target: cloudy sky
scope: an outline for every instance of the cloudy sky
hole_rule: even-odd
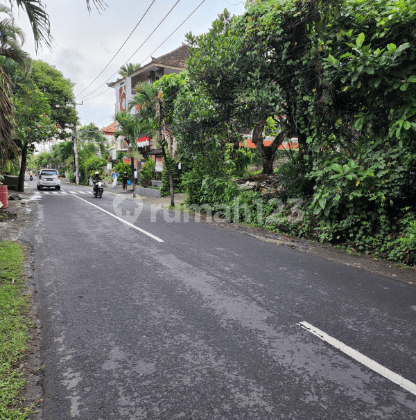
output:
[[[199,8],[159,49],[155,51],[168,37],[192,12],[203,0],[169,0],[149,0],[105,0],[107,6],[104,11],[97,11],[94,7],[88,12],[85,0],[45,0],[51,23],[51,30],[55,40],[54,49],[50,51],[44,48],[36,55],[29,23],[23,13],[16,17],[16,24],[22,28],[26,34],[25,50],[29,52],[32,58],[40,59],[54,66],[75,84],[74,90],[78,103],[84,103],[76,107],[83,125],[93,122],[99,127],[104,127],[113,121],[115,98],[114,90],[107,87],[106,82],[116,80],[118,69],[127,62],[145,64],[150,61],[150,55],[158,57],[180,46],[185,40],[185,34],[189,32],[200,34],[208,31],[213,20],[226,8],[233,14],[243,14],[245,2],[237,0],[205,0]],[[115,58],[93,84],[89,86],[117,52],[151,4],[151,7],[137,28]],[[175,7],[155,32],[135,54],[135,52],[162,20],[176,2]]]

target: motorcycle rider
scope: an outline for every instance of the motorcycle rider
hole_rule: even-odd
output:
[[[102,178],[100,176],[98,171],[97,171],[92,178],[93,186],[93,192],[95,191],[96,187],[96,183],[100,181],[102,182]]]

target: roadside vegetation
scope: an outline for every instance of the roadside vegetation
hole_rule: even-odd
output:
[[[213,23],[210,32],[198,36],[186,35],[192,49],[184,72],[165,76],[153,85],[154,93],[143,101],[139,94],[131,104],[140,106],[139,119],[152,121],[156,130],[157,122],[154,116],[159,106],[163,117],[163,135],[157,137],[160,145],[165,144],[176,165],[179,161],[183,169],[175,174],[175,191],[186,190],[188,206],[209,205],[212,212],[223,212],[226,219],[242,221],[266,228],[347,248],[352,252],[376,256],[411,265],[416,263],[416,110],[414,100],[416,96],[416,0],[385,0],[376,2],[316,0],[312,1],[275,0],[248,2],[243,16],[231,16],[226,10]],[[238,178],[249,177],[248,165],[255,160],[261,163],[263,175],[278,187],[248,190],[237,182]],[[279,147],[293,138],[298,138],[298,149],[285,152],[285,159],[276,167],[274,163]],[[256,152],[246,149],[243,133],[250,132]],[[161,191],[168,192],[167,179],[165,175]],[[268,146],[263,143],[266,134],[272,141]],[[143,174],[149,172],[146,164]]]
[[[23,400],[18,398],[19,393],[25,384],[22,369],[18,368],[27,351],[28,333],[30,322],[25,316],[28,306],[28,300],[23,291],[23,266],[24,258],[23,247],[18,243],[7,241],[0,241],[0,368],[0,418],[14,420],[26,419],[33,409],[23,406]]]
[[[209,206],[212,212],[223,212],[223,217],[235,221],[243,221],[265,228],[346,248],[351,252],[375,256],[410,265],[416,262],[416,0],[386,0],[369,2],[361,0],[248,0],[243,15],[233,16],[225,9],[207,33],[197,36],[189,32],[190,56],[182,73],[166,75],[152,85],[145,83],[137,85],[129,107],[140,111],[134,116],[127,112],[116,113],[118,132],[126,140],[130,165],[124,164],[122,156],[116,156],[119,175],[126,171],[132,176],[133,158],[141,159],[134,141],[140,136],[149,136],[164,155],[164,173],[160,174],[162,195],[186,192],[188,206]],[[4,171],[18,171],[17,152],[21,153],[20,175],[28,157],[35,137],[42,139],[52,134],[66,136],[65,127],[72,127],[78,122],[74,108],[59,104],[73,104],[72,83],[41,62],[33,62],[30,71],[27,56],[20,50],[13,58],[0,53],[0,64],[13,82],[4,84],[5,93],[16,108],[15,118],[3,126],[1,145],[8,145],[0,163]],[[110,160],[97,127],[90,123],[78,131],[81,184],[85,183],[92,171],[100,170]],[[39,156],[39,162],[60,162],[73,180],[72,141],[55,147],[49,155]],[[155,175],[154,164],[148,160],[142,169],[141,185],[149,186]],[[19,29],[4,23],[10,45],[21,46]],[[252,179],[255,174],[261,186],[248,189],[241,178]],[[299,147],[281,152],[279,147],[295,138]],[[48,86],[59,87],[59,101],[49,93]],[[261,166],[261,174],[247,171],[252,163]],[[246,147],[249,132],[255,150]],[[27,89],[28,81],[43,89]],[[266,136],[272,141],[264,143]]]

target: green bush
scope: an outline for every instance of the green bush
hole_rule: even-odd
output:
[[[314,184],[313,197],[307,209],[313,214],[309,231],[304,228],[303,233],[307,236],[314,237],[322,241],[345,245],[359,252],[377,255],[399,262],[415,263],[415,246],[409,232],[416,214],[412,193],[408,187],[409,169],[416,156],[415,145],[403,142],[400,146],[395,139],[378,138],[374,136],[373,141],[355,142],[348,151],[328,147],[325,151],[317,150],[313,155],[313,168],[307,176]]]
[[[139,185],[143,187],[148,186],[150,185],[150,181],[154,179],[155,167],[155,161],[154,161],[149,157],[148,159],[142,167],[140,171],[140,178]]]
[[[259,192],[241,190],[231,181],[226,166],[217,162],[209,164],[206,157],[195,161],[191,171],[183,175],[183,184],[187,193],[187,204],[209,204],[214,212],[227,210],[227,216],[236,222],[245,221],[264,228],[273,229],[299,236],[352,248],[356,252],[373,255],[408,264],[416,264],[416,211],[411,204],[412,194],[408,195],[408,173],[406,169],[415,155],[411,146],[395,149],[384,142],[384,148],[375,142],[348,154],[329,150],[313,155],[313,169],[309,165],[309,157],[296,156],[280,167],[276,174],[280,179],[283,202],[276,199],[265,201]]]
[[[132,173],[131,164],[126,164],[121,160],[113,167],[113,171],[115,171],[119,173],[118,182],[121,182],[124,172],[127,172],[130,179],[131,179],[133,174]]]
[[[103,159],[95,155],[89,157],[82,162],[80,166],[80,182],[84,184],[86,184],[89,176],[91,176],[97,171],[102,172],[102,168],[105,164],[106,166],[106,161]]]
[[[18,161],[17,160],[9,161],[11,160],[7,161],[3,169],[4,174],[11,175],[19,175],[20,166]]]
[[[251,163],[253,159],[253,154],[250,149],[246,148],[233,149],[233,145],[229,145],[225,153],[225,162],[227,165],[231,176],[236,177],[243,177],[248,167]]]
[[[291,159],[284,163],[276,170],[276,174],[280,181],[282,186],[281,191],[282,198],[286,201],[287,198],[298,198],[312,195],[314,182],[309,178],[307,176],[310,166],[308,159],[297,153],[291,153]]]
[[[67,178],[69,182],[74,183],[75,183],[76,180],[74,172],[70,171],[68,173],[68,178]]]

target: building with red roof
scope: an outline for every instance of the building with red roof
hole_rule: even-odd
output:
[[[188,58],[190,50],[190,45],[184,44],[176,49],[166,54],[156,58],[151,57],[151,62],[134,71],[126,77],[117,80],[117,81],[106,84],[115,89],[116,99],[115,111],[117,112],[127,110],[129,101],[131,100],[134,94],[137,83],[147,82],[151,84],[165,75],[182,72],[185,66],[186,59]]]
[[[108,86],[114,88],[116,97],[115,112],[128,111],[128,104],[134,95],[137,84],[147,82],[151,84],[165,75],[174,73],[178,74],[184,70],[185,64],[190,52],[190,45],[184,44],[168,53],[158,57],[151,57],[151,61],[147,64],[134,71],[126,77],[119,79],[114,82],[108,83]],[[156,150],[148,137],[137,138],[136,144],[143,155],[147,155],[154,156],[155,160],[161,153],[161,151]],[[116,141],[116,151],[126,151],[127,147],[124,141]],[[132,108],[131,113],[137,113],[138,109]]]

